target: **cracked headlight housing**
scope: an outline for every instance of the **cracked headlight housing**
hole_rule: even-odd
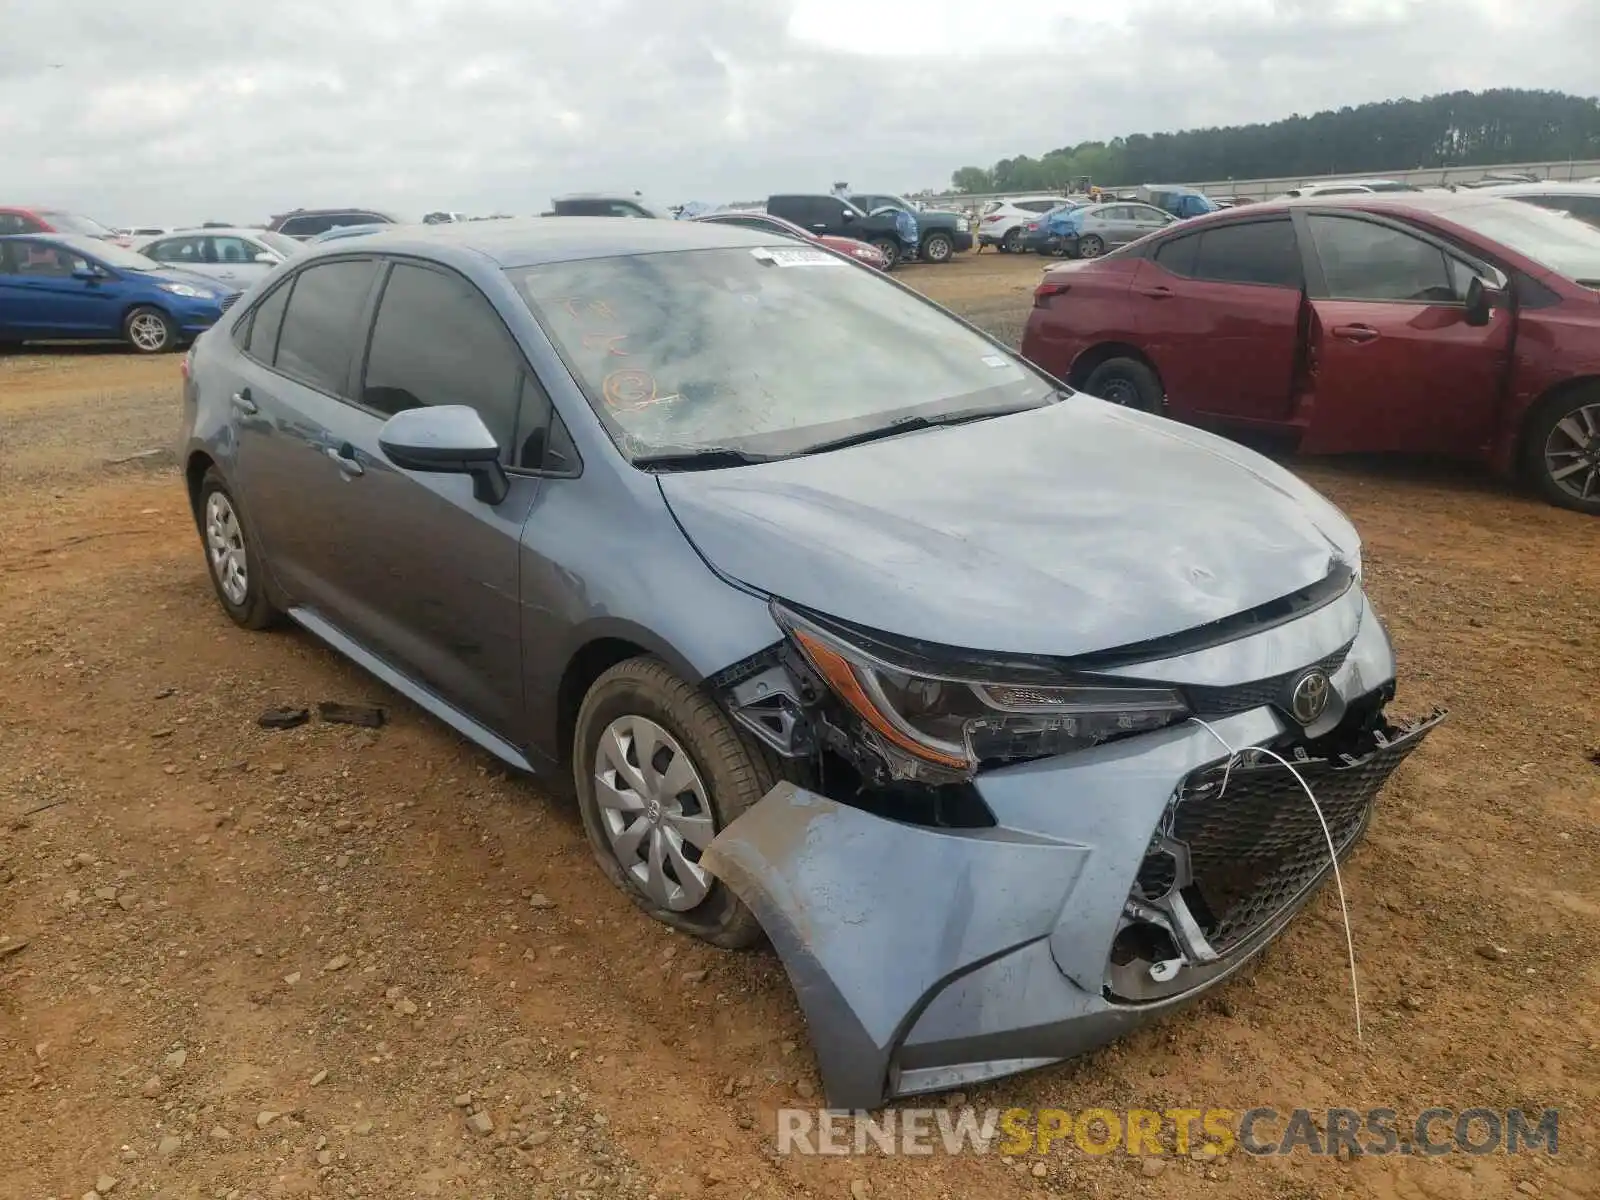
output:
[[[850,638],[774,604],[774,616],[836,697],[885,743],[923,762],[968,775],[984,765],[1061,755],[1131,734],[1154,730],[1184,719],[1190,711],[1178,689],[1162,686],[1127,686],[1118,682],[1060,675],[1045,679],[1035,663],[1013,671],[979,653],[967,662],[951,662],[948,671],[926,664],[911,665],[890,661],[877,649],[856,645]]]

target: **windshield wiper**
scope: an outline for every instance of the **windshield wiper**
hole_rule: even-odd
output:
[[[957,425],[1031,410],[1045,406],[1037,402],[1012,406],[960,410],[934,416],[910,415],[896,419],[885,425],[808,446],[785,457],[796,457],[834,450],[929,428]]]
[[[642,469],[665,470],[706,470],[740,466],[772,461],[772,457],[726,447],[706,447],[697,449],[689,448],[657,451],[636,456],[631,459],[633,465]]]

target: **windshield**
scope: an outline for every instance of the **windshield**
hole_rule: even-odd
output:
[[[1487,238],[1500,243],[1549,269],[1576,281],[1593,286],[1600,278],[1600,229],[1564,212],[1546,209],[1517,200],[1498,200],[1451,210],[1444,214],[1451,220]]]
[[[271,231],[260,231],[254,235],[257,240],[286,257],[299,253],[304,247],[303,243],[293,238]]]
[[[61,236],[51,240],[83,256],[113,269],[123,271],[154,271],[167,269],[160,264],[135,251],[87,236]]]
[[[791,455],[901,421],[1032,407],[1055,399],[1054,385],[1012,356],[918,297],[827,251],[785,243],[767,248],[733,248],[674,252],[551,264],[509,272],[624,455],[630,458],[730,449],[759,457]]]
[[[115,236],[111,229],[89,218],[70,213],[58,211],[41,211],[39,215],[56,231],[64,233],[75,234],[96,238],[109,238]]]

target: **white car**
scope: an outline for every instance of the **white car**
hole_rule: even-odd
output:
[[[988,202],[980,215],[976,229],[979,246],[991,245],[1007,252],[1021,251],[1027,224],[1065,201],[1063,197],[1038,194],[1021,196]]]
[[[1400,181],[1382,179],[1359,179],[1355,180],[1323,181],[1304,184],[1283,194],[1292,198],[1375,193],[1412,192],[1422,190],[1414,186]]]
[[[226,282],[242,290],[252,284],[282,262],[303,250],[305,245],[292,237],[260,229],[240,228],[210,228],[174,232],[140,242],[134,248],[148,258]]]

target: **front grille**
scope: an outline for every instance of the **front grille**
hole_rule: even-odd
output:
[[[236,303],[242,294],[237,292],[222,297],[218,304],[222,312],[226,312]]]
[[[1342,665],[1350,650],[1353,641],[1316,662],[1276,676],[1225,687],[1190,686],[1185,689],[1193,709],[1201,717],[1220,717],[1246,711],[1269,704],[1282,704],[1288,699],[1293,682],[1308,670],[1318,668],[1330,677]]]
[[[1297,899],[1329,866],[1327,841],[1315,811],[1294,776],[1275,760],[1246,753],[1227,773],[1222,763],[1196,771],[1184,780],[1169,812],[1168,836],[1187,847],[1189,881],[1181,893],[1212,948],[1224,955]],[[1340,754],[1337,759],[1304,757],[1304,751],[1283,751],[1316,795],[1341,859],[1363,830],[1378,790],[1444,714],[1440,713],[1402,729],[1367,735],[1368,749],[1360,755]]]

